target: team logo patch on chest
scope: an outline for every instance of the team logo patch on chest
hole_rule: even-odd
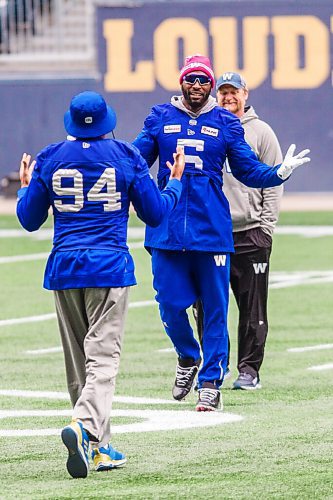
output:
[[[176,133],[181,132],[181,125],[175,124],[177,125],[168,125],[164,126],[164,133]]]
[[[211,136],[217,137],[219,132],[218,129],[210,127],[204,126],[202,126],[201,131],[202,134],[205,134]]]

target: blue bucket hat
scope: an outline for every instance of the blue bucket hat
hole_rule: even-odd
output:
[[[91,91],[86,91],[77,95],[72,98],[69,110],[64,114],[64,125],[67,132],[72,136],[79,138],[95,138],[106,134],[114,130],[117,121],[116,114],[112,108],[107,105],[103,97],[98,93]]]
[[[216,91],[218,91],[221,86],[224,85],[230,85],[238,89],[242,88],[244,89],[248,88],[245,81],[240,74],[232,72],[226,72],[219,78],[218,79],[216,85]]]

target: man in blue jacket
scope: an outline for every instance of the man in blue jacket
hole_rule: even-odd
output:
[[[134,143],[150,167],[159,156],[158,182],[160,189],[164,188],[168,179],[168,170],[164,163],[170,159],[177,145],[184,146],[186,166],[182,180],[183,188],[181,199],[173,213],[157,228],[147,227],[145,243],[152,256],[153,282],[163,324],[178,354],[176,377],[172,392],[176,400],[183,400],[191,389],[197,373],[199,395],[196,411],[213,411],[221,406],[220,388],[226,369],[228,348],[227,322],[230,258],[230,253],[234,251],[229,205],[222,191],[222,169],[227,156],[233,175],[249,187],[267,187],[279,185],[290,176],[293,169],[310,160],[304,156],[310,151],[306,150],[293,157],[294,146],[290,148],[282,164],[274,168],[260,162],[245,141],[242,127],[238,118],[223,108],[218,107],[210,93],[214,85],[214,75],[209,58],[199,55],[187,57],[180,73],[182,95],[172,97],[170,103],[153,107]],[[203,361],[199,344],[195,338],[186,311],[197,300],[201,300],[204,314],[204,334],[202,346]]]
[[[181,178],[184,167],[184,155],[180,146],[174,156],[174,166],[168,162],[169,175],[164,190],[160,193],[149,173],[148,166],[135,147],[125,142],[108,139],[104,136],[115,128],[117,116],[98,93],[86,91],[74,97],[64,119],[65,129],[73,139],[48,146],[38,154],[37,161],[30,166],[30,155],[23,154],[20,172],[21,188],[18,193],[17,215],[23,227],[29,231],[37,230],[48,217],[48,209],[52,207],[54,219],[54,233],[53,248],[47,263],[43,286],[54,291],[57,315],[64,352],[68,387],[73,408],[73,422],[62,430],[62,439],[68,450],[67,470],[72,477],[86,477],[89,469],[88,456],[89,443],[93,446],[92,457],[97,471],[107,470],[122,465],[126,462],[125,456],[110,446],[110,415],[127,310],[129,286],[135,285],[134,266],[126,241],[129,206],[131,201],[139,217],[152,227],[157,226],[169,215],[177,204],[182,190]]]

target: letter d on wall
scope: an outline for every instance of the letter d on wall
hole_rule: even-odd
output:
[[[305,89],[318,87],[329,77],[329,60],[330,56],[329,45],[329,33],[327,28],[321,20],[313,16],[277,16],[272,18],[272,30],[275,40],[275,69],[272,75],[272,87],[278,89]],[[304,68],[300,68],[300,62],[299,51],[300,48],[299,37],[304,37]]]

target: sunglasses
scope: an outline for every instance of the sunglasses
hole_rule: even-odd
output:
[[[199,84],[202,85],[210,84],[213,81],[208,76],[204,75],[192,74],[188,74],[183,77],[183,82],[187,83],[188,84],[193,85],[198,81]]]

